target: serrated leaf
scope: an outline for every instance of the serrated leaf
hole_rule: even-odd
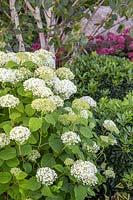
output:
[[[3,150],[0,151],[0,159],[5,160],[9,160],[16,157],[16,152],[15,148],[10,147],[10,148]]]
[[[26,173],[22,171],[17,175],[14,177],[18,180],[22,180],[26,178],[27,177],[27,173]]]
[[[53,114],[47,114],[45,117],[46,122],[53,125],[54,127],[56,123],[56,122],[52,115]]]
[[[47,186],[43,186],[42,190],[41,191],[42,195],[45,196],[50,197],[54,196],[51,191],[49,187]]]
[[[30,117],[29,123],[29,127],[32,132],[34,132],[38,130],[42,127],[42,120],[40,118],[32,117],[31,119]]]
[[[60,152],[60,151],[63,147],[63,145],[61,141],[60,137],[55,134],[52,134],[49,138],[48,143],[49,141],[49,146],[56,152]]]
[[[42,157],[41,162],[41,166],[44,167],[52,167],[55,163],[55,159],[54,159],[52,154],[50,153],[46,153],[48,154],[44,154]]]
[[[91,129],[88,127],[82,127],[80,128],[80,132],[84,137],[88,138],[92,138],[93,136]]]
[[[12,158],[14,159],[7,160],[6,163],[9,167],[15,167],[19,165],[19,160],[16,158]]]
[[[85,187],[81,185],[77,186],[76,185],[74,189],[75,199],[78,200],[84,200],[87,195],[87,193]]]
[[[17,112],[12,112],[14,113],[11,113],[9,117],[10,117],[10,120],[11,118],[14,122],[17,118],[21,117],[21,113]]]
[[[0,172],[0,183],[4,184],[10,182],[10,181],[12,177],[10,173],[8,172]]]
[[[26,114],[30,117],[33,116],[36,111],[37,110],[34,110],[31,106],[31,104],[29,104],[25,106],[25,110]]]
[[[23,145],[21,145],[21,153],[24,157],[25,156],[31,153],[32,152],[32,148],[31,145],[27,144]],[[19,153],[20,153],[20,152],[19,151]]]

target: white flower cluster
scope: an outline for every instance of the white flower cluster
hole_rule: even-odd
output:
[[[43,168],[39,168],[37,171],[36,175],[37,181],[42,183],[43,184],[49,186],[47,185],[52,185],[57,178],[57,175],[55,171],[48,167],[41,167]]]
[[[89,96],[84,96],[80,98],[84,100],[89,104],[90,107],[96,107],[97,104],[95,100]]]
[[[108,166],[107,170],[104,171],[104,176],[105,174],[106,178],[115,178],[115,171],[114,173],[113,168],[109,167]]]
[[[64,99],[69,99],[69,97],[73,94],[77,92],[77,88],[74,84],[74,83],[69,80],[61,80],[57,78],[53,80],[53,84],[54,92],[59,95],[62,95]]]
[[[111,120],[105,120],[103,123],[103,127],[107,130],[111,132],[114,132],[119,133],[119,131],[115,123]]]
[[[89,111],[87,110],[81,110],[80,113],[80,117],[83,118],[88,119],[89,115]]]
[[[71,168],[71,175],[75,177],[77,180],[82,182],[84,186],[85,185],[89,185],[93,186],[97,184],[98,180],[96,176],[97,170],[96,166],[92,163],[90,161],[86,161],[78,160],[75,162],[74,163]]]
[[[10,131],[9,136],[11,140],[14,140],[19,143],[22,144],[27,140],[29,139],[27,138],[29,138],[31,134],[30,130],[26,127],[22,126],[17,126],[15,127]]]
[[[73,113],[73,111],[71,107],[66,107],[63,109],[69,113]]]
[[[23,64],[25,62],[30,61],[38,65],[42,65],[47,66],[53,68],[55,68],[55,59],[53,57],[52,53],[49,52],[45,50],[41,49],[39,50],[38,50],[34,52],[20,52],[16,53],[10,52],[8,53],[0,52],[0,66],[2,66],[6,65],[9,61],[12,61],[18,64]]]
[[[83,146],[88,152],[89,153],[97,153],[100,149],[100,147],[95,143],[97,142],[93,142],[93,145],[92,146],[85,143],[84,142]]]
[[[2,107],[15,108],[19,103],[20,102],[18,98],[14,97],[13,95],[7,94],[1,97],[0,98],[0,106]]]
[[[51,100],[55,103],[55,105],[58,107],[62,107],[64,105],[64,101],[58,96],[54,95],[47,98]]]
[[[69,132],[65,132],[65,133],[61,135],[61,139],[64,144],[69,145],[74,145],[80,142],[81,141],[79,135],[76,135],[78,134],[72,131],[67,131]]]
[[[23,84],[25,92],[26,91],[32,91],[33,95],[33,96],[37,96],[43,98],[48,97],[52,95],[53,95],[53,93],[50,88],[46,87],[45,82],[44,80],[37,78],[31,78],[25,81],[24,82]]]
[[[23,71],[16,69],[12,69],[0,68],[0,82],[4,83],[9,82],[7,83],[11,83],[13,84],[18,82],[24,79],[25,77],[25,73]]]
[[[0,148],[2,148],[9,144],[10,144],[10,140],[8,136],[4,133],[0,133]]]
[[[8,61],[7,62],[7,57],[6,53],[5,53],[1,51],[0,52],[0,66],[4,66]]]
[[[42,157],[41,156],[38,150],[32,150],[32,152],[27,156],[28,160],[31,160],[29,161],[35,162],[38,158]]]

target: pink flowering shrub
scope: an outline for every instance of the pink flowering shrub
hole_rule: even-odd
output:
[[[133,61],[133,39],[130,35],[130,29],[126,29],[121,33],[116,34],[109,32],[108,32],[106,36],[101,35],[97,35],[96,38],[92,41],[95,43],[95,47],[94,47],[97,53],[97,54],[102,55],[114,55],[122,57],[126,57],[130,59],[130,61]]]

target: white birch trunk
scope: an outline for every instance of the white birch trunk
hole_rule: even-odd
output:
[[[16,24],[15,25],[15,28],[18,29],[19,33],[16,33],[16,37],[18,41],[19,45],[19,51],[23,51],[24,53],[25,49],[25,48],[22,35],[20,32],[21,31],[19,25],[19,19],[18,14],[15,7],[15,1],[17,0],[9,0],[10,8],[11,15],[11,19],[12,23]]]

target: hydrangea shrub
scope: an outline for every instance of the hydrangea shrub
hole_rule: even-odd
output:
[[[97,107],[97,103],[89,95],[73,100],[71,107],[66,106],[65,100],[68,100],[72,95],[76,93],[77,88],[72,81],[74,77],[73,73],[69,70],[64,68],[55,71],[53,59],[49,64],[51,57],[48,52],[41,50],[33,53],[21,53],[21,61],[17,62],[16,58],[18,54],[11,53],[11,57],[7,54],[1,53],[0,83],[0,147],[0,195],[3,199],[26,200],[35,200],[39,199],[54,200],[62,200],[66,199],[73,200],[83,200],[97,195],[100,185],[105,184],[108,179],[114,179],[115,175],[113,171],[113,166],[106,165],[104,170],[102,167],[102,162],[98,163],[99,158],[103,155],[104,149],[117,144],[118,129],[115,122],[105,123],[101,122],[101,127],[110,134],[101,134],[103,138],[99,137],[95,131],[96,123],[93,113]]]

